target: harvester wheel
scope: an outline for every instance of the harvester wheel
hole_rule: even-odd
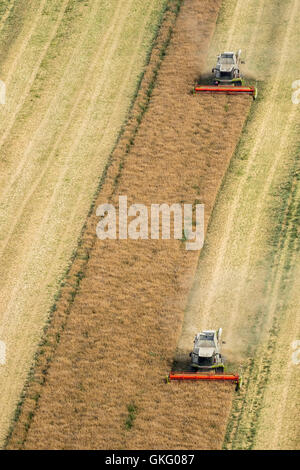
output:
[[[236,382],[236,386],[235,390],[238,391],[241,389],[243,380],[242,381],[242,376],[239,376],[239,379],[237,383]]]

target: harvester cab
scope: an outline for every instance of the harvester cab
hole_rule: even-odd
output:
[[[194,342],[194,346],[193,350],[190,354],[191,360],[191,365],[194,370],[215,370],[216,373],[222,373],[224,370],[223,358],[221,352],[221,348],[222,340],[221,342],[222,328],[216,331],[212,330],[203,331],[199,333],[195,336]]]
[[[233,52],[225,52],[219,55],[217,61],[216,67],[211,70],[214,75],[214,84],[217,85],[221,84],[228,85],[242,86],[242,76],[240,70],[241,58],[240,60],[241,53],[241,49],[235,53]]]

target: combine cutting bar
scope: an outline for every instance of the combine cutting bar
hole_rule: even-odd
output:
[[[239,375],[227,374],[228,375],[222,374],[209,374],[205,375],[201,374],[176,373],[174,374],[170,373],[169,376],[169,380],[189,380],[222,381],[231,381],[236,384],[239,384],[239,379],[240,381]]]
[[[255,100],[257,93],[256,87],[229,86],[197,86],[199,87],[195,87],[195,92],[198,93],[209,93],[230,94],[247,94],[251,95]]]

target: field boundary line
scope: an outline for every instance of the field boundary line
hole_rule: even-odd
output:
[[[287,120],[284,131],[281,136],[279,145],[276,151],[276,156],[273,161],[271,169],[267,176],[261,197],[257,206],[256,216],[253,225],[248,242],[247,257],[243,266],[242,274],[239,281],[234,310],[229,323],[229,339],[231,330],[237,315],[240,310],[241,294],[247,280],[248,273],[252,252],[252,248],[255,241],[255,236],[258,229],[259,220],[261,219],[263,211],[265,207],[266,200],[265,199],[270,189],[278,166],[280,162],[281,152],[285,145],[288,138],[288,133],[291,123],[294,119],[297,109],[293,108]]]

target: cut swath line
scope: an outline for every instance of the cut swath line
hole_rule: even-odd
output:
[[[266,181],[263,190],[256,208],[256,215],[247,245],[248,246],[247,257],[242,267],[242,271],[239,279],[239,283],[236,295],[236,298],[230,319],[228,330],[229,330],[228,341],[231,339],[231,333],[233,330],[233,326],[239,313],[242,309],[241,301],[242,293],[246,285],[250,262],[252,255],[252,250],[256,240],[260,222],[266,202],[266,197],[269,191],[277,169],[281,161],[282,153],[286,145],[289,138],[289,132],[291,124],[294,122],[296,111],[294,107],[291,111],[286,123],[284,130],[281,136],[277,151],[274,156],[273,164]],[[272,317],[268,316],[270,322]]]
[[[246,11],[247,9],[247,5],[245,5],[245,1],[243,0],[237,0],[234,13],[232,18],[232,22],[230,30],[228,34],[228,37],[226,45],[226,50],[229,50],[231,46],[233,36],[235,31],[238,18],[240,18],[241,12]]]
[[[32,137],[29,144],[26,148],[19,163],[12,176],[2,188],[1,197],[1,203],[8,196],[8,192],[14,188],[18,179],[22,173],[36,141],[43,133],[48,124],[51,117],[51,112],[55,111],[64,93],[65,82],[74,66],[74,63],[84,40],[89,32],[89,28],[94,15],[99,8],[99,4],[95,3],[93,8],[90,13],[90,18],[86,27],[77,43],[77,45],[72,54],[67,64],[63,75],[57,88],[56,93],[49,104],[41,122]],[[59,142],[72,121],[75,111],[79,104],[79,100],[83,98],[84,94],[90,85],[90,80],[97,61],[94,59],[93,63],[90,68],[88,74],[86,75],[78,96],[71,110],[70,115],[59,136],[54,144],[54,148],[53,153],[58,145],[57,142]],[[101,47],[103,50],[107,42],[112,31],[111,27],[106,32],[101,42]],[[117,7],[119,11],[124,0],[119,0]],[[48,160],[45,166],[49,166]],[[117,14],[114,18],[117,20]]]
[[[245,399],[245,406],[240,410],[239,425],[236,429],[233,443],[234,448],[239,448],[242,442],[243,448],[251,448],[254,446],[257,426],[259,415],[259,411],[263,405],[264,388],[268,380],[268,373],[276,344],[272,339],[266,346],[262,345],[257,353],[258,361],[254,363],[254,368],[247,379],[249,384]],[[268,311],[268,318],[272,318],[276,326],[276,331],[280,330],[280,324],[283,319],[278,312],[276,315],[280,289],[282,284],[282,279],[284,276],[284,266],[290,254],[290,246],[293,223],[288,223],[288,233],[284,240],[284,245],[282,249],[278,251],[278,258],[275,269],[276,274],[275,279],[268,285],[269,291],[267,297],[271,299],[270,307]],[[278,417],[284,408],[280,407],[277,411]],[[244,420],[240,418],[247,418],[247,426],[245,425]],[[295,204],[294,211],[294,217],[296,214],[297,208]],[[296,250],[292,250],[295,258]]]
[[[274,430],[274,434],[270,448],[274,449],[279,448],[282,432],[282,425],[286,407],[287,405],[288,395],[291,390],[289,385],[290,385],[294,372],[295,374],[294,365],[291,360],[290,360],[286,366],[284,373],[284,385],[281,396],[279,406],[275,411],[275,417],[276,426]],[[300,319],[299,315],[296,315],[294,320],[293,331],[298,332],[300,327],[299,323]],[[291,265],[295,266],[296,253],[296,249],[294,249],[294,256]],[[300,197],[299,193],[298,198]]]
[[[26,206],[35,192],[46,173],[50,167],[55,157],[58,148],[66,134],[69,127],[73,122],[76,114],[86,92],[90,86],[90,81],[100,57],[114,30],[119,15],[116,13],[110,28],[106,33],[102,41],[91,66],[77,97],[67,120],[63,126],[43,169],[36,180],[32,185],[30,190],[22,202],[15,217],[14,223],[10,228],[9,232],[4,239],[1,246],[2,257],[9,241],[17,226]],[[22,173],[27,160],[31,153],[35,140],[41,135],[43,130],[47,125],[49,121],[51,111],[57,106],[57,100],[59,100],[65,83],[65,74],[61,81],[58,91],[48,109],[41,123],[30,142],[25,151],[23,157],[9,182],[1,194],[1,201],[5,200],[9,192],[16,184],[18,178]],[[78,144],[80,135],[78,134],[73,144],[72,149]],[[122,4],[125,0],[120,1],[118,6]],[[66,165],[70,161],[66,158]],[[72,66],[71,60],[68,65]],[[115,10],[118,12],[119,8]]]
[[[254,160],[263,140],[266,127],[268,123],[272,118],[272,114],[275,106],[276,106],[275,98],[280,88],[280,80],[285,67],[286,62],[288,59],[288,50],[290,35],[292,31],[296,12],[298,7],[298,0],[295,0],[293,8],[290,15],[289,21],[280,55],[280,61],[273,84],[272,89],[266,100],[264,108],[264,114],[256,135],[255,142],[248,159],[246,169],[239,184],[232,204],[230,210],[226,225],[225,234],[222,240],[218,254],[215,268],[211,283],[211,287],[207,296],[204,307],[205,317],[204,322],[208,319],[214,300],[214,294],[222,276],[222,272],[221,268],[228,246],[231,242],[231,233],[234,228],[234,222],[243,192],[244,185],[246,184],[250,171],[254,164]]]
[[[0,148],[2,147],[7,138],[10,133],[13,126],[16,118],[23,106],[38,72],[38,71],[51,43],[55,37],[62,20],[65,13],[66,8],[70,0],[64,0],[57,19],[55,23],[54,27],[48,40],[43,49],[41,56],[40,56],[36,66],[35,66],[29,79],[26,83],[25,89],[20,100],[11,116],[6,125],[4,132],[0,140]],[[20,52],[13,65],[6,79],[7,88],[9,91],[9,83],[12,75],[23,52],[27,46],[29,40],[27,37],[21,49],[22,53]],[[38,22],[39,16],[37,16],[33,27],[30,33],[30,38],[32,34]],[[38,12],[41,13],[47,0],[44,0]]]
[[[14,7],[15,3],[15,0],[11,0],[8,5],[6,10],[1,19],[0,24],[0,33],[1,33],[10,14],[10,13]]]

